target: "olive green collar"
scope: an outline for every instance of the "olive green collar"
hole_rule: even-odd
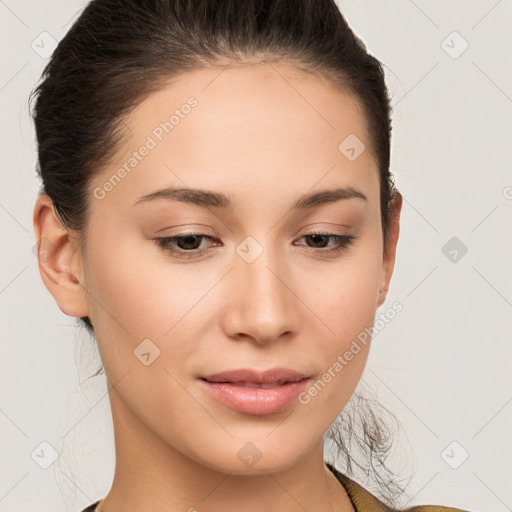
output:
[[[336,477],[346,491],[356,512],[392,512],[393,510],[380,501],[362,486],[337,470],[334,466],[327,462],[326,464],[329,469]]]

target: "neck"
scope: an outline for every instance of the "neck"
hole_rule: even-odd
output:
[[[161,512],[212,512],[221,510],[225,512],[288,512],[300,510],[324,512],[353,512],[353,508],[345,490],[324,463],[323,439],[319,440],[309,453],[293,466],[273,472],[265,472],[261,474],[239,475],[226,473],[207,466],[199,460],[194,460],[175,448],[170,446],[130,412],[115,393],[111,398],[114,425],[116,456],[116,466],[111,490],[96,508],[97,512],[139,512],[143,510],[157,510]]]

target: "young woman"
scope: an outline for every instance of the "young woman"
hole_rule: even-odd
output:
[[[390,176],[390,105],[381,65],[351,31],[333,0],[97,0],[90,2],[55,51],[35,92],[34,112],[42,190],[34,209],[34,229],[40,244],[39,266],[42,278],[64,314],[80,318],[97,341],[108,384],[115,433],[116,469],[110,493],[85,509],[98,512],[251,511],[382,511],[395,509],[323,460],[324,436],[354,393],[367,359],[376,310],[384,303],[394,266],[402,199]],[[410,509],[424,512],[455,509],[424,506]]]

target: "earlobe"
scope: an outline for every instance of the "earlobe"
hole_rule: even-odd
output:
[[[42,194],[37,198],[34,209],[33,218],[34,231],[37,242],[37,253],[39,270],[45,285],[56,301],[62,312],[69,316],[78,317],[88,316],[89,312],[85,289],[82,274],[82,261],[76,240],[69,231],[62,224],[56,212],[52,201],[48,195]]]

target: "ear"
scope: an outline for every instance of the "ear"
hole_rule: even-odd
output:
[[[48,195],[42,194],[36,200],[33,216],[33,223],[37,244],[37,253],[39,270],[44,283],[56,301],[61,311],[69,316],[76,317],[89,316],[89,311],[86,290],[82,272],[83,264],[76,237],[73,237],[71,232],[63,226],[56,212],[52,201]]]
[[[380,292],[379,290],[378,306],[381,306],[385,300],[388,291],[391,278],[394,268],[397,244],[399,236],[400,224],[400,217],[403,200],[401,194],[395,189],[391,201],[391,220],[388,232],[388,242],[384,248],[383,261],[383,271]]]

